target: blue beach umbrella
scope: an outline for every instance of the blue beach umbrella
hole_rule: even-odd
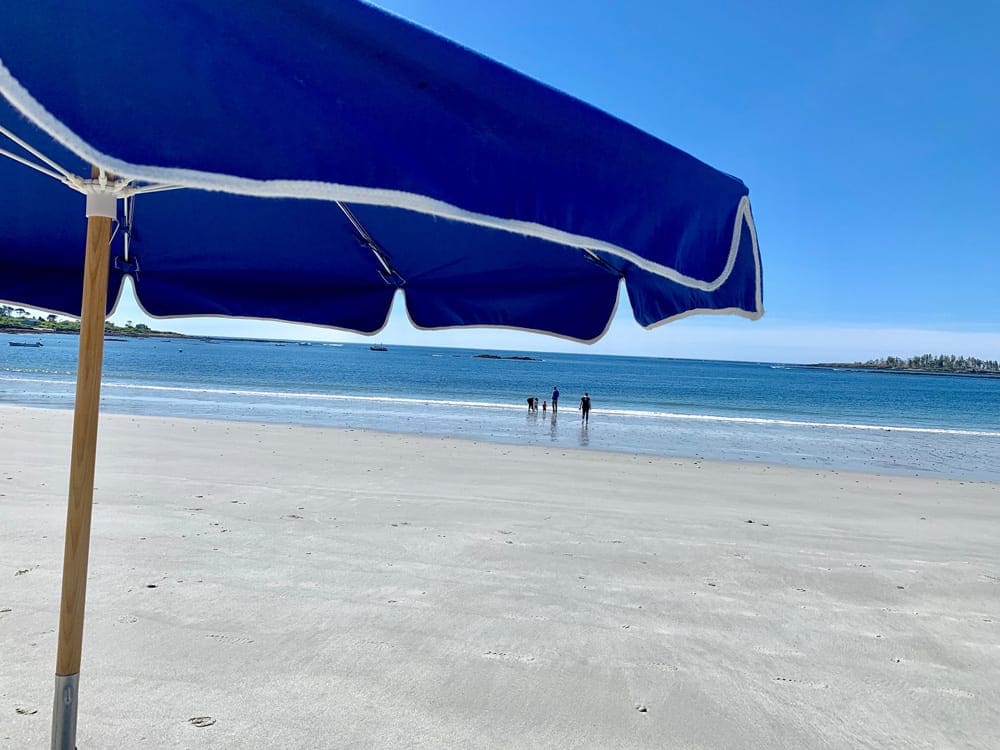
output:
[[[52,747],[74,747],[104,322],[128,277],[144,310],[155,316],[224,315],[302,322],[372,334],[384,327],[395,299],[416,327],[497,326],[537,331],[591,343],[607,330],[624,283],[635,320],[648,328],[691,313],[762,314],[761,267],[747,189],[741,181],[617,119],[412,24],[354,0],[102,3],[37,0],[4,8],[0,43],[0,300],[82,317]]]

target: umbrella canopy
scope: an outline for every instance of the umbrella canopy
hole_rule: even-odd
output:
[[[692,312],[731,312],[755,319],[762,314],[761,267],[746,185],[619,120],[376,8],[350,0],[215,2],[192,0],[116,4],[37,0],[4,9],[0,40],[0,300],[82,317],[53,721],[53,747],[74,748],[104,323],[128,276],[143,307],[154,315],[222,315],[280,319],[373,333],[383,328],[397,292],[402,292],[411,321],[420,328],[503,325],[593,342],[608,328],[623,282],[636,320],[649,327]]]
[[[636,320],[648,327],[692,311],[735,312],[752,318],[761,315],[761,274],[745,184],[617,119],[376,8],[351,1],[300,2],[91,4],[41,0],[6,12],[0,35],[0,126],[73,175],[86,176],[93,163],[120,177],[109,190],[130,200],[118,202],[110,269],[109,310],[125,276],[133,277],[139,302],[152,315],[231,315],[299,321],[370,333],[384,327],[396,290],[403,290],[410,319],[417,327],[510,326],[592,341],[606,330],[624,281]],[[0,298],[75,316],[80,313],[83,225],[71,190],[44,175],[2,158],[0,182],[11,189],[0,210]],[[148,185],[202,188],[135,195]],[[0,135],[0,148],[39,161]]]

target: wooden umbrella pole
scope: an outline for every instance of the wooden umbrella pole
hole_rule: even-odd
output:
[[[87,211],[88,219],[72,447],[56,672],[52,741],[53,750],[71,750],[75,749],[78,679],[80,670],[89,550],[107,295],[112,218],[103,214],[114,213],[115,200],[105,193],[94,200],[88,194]]]

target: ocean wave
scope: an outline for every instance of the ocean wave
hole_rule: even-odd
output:
[[[906,426],[795,420],[789,419],[731,416],[619,409],[602,409],[602,413],[631,417],[648,418],[658,418],[678,420],[760,425],[873,431],[884,432],[898,432],[928,434],[957,435],[1000,438],[1000,432],[949,428],[919,427]]]
[[[74,374],[72,370],[59,370],[40,368],[3,368],[3,372],[9,372],[21,374],[42,375],[50,375],[71,376]],[[0,379],[5,380],[17,381],[23,379],[17,378],[0,378]],[[55,381],[37,381],[40,382],[57,382]]]
[[[188,394],[195,396],[225,396],[247,398],[325,402],[355,402],[391,405],[401,405],[524,411],[524,404],[503,402],[355,394],[337,394],[264,390],[237,388],[216,388],[105,382],[102,388],[129,391]],[[882,432],[1000,438],[1000,432],[996,431],[883,424],[813,421],[768,417],[735,416],[617,408],[601,408],[593,413],[630,419],[663,420],[725,424]],[[75,386],[75,381],[38,378],[0,377],[0,381]],[[564,413],[574,414],[576,410],[564,408]]]

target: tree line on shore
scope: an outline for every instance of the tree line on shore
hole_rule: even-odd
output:
[[[8,305],[0,305],[0,330],[15,332],[37,332],[42,331],[68,333],[78,333],[80,329],[80,320],[62,317],[52,314],[34,316],[25,309]],[[154,335],[158,334],[147,325],[142,323],[135,324],[128,320],[124,326],[117,325],[110,322],[105,322],[105,332],[127,335]]]
[[[965,373],[979,373],[1000,374],[1000,362],[996,360],[986,360],[968,356],[924,354],[907,358],[893,356],[861,362],[847,363],[826,363],[825,366],[888,370]]]

